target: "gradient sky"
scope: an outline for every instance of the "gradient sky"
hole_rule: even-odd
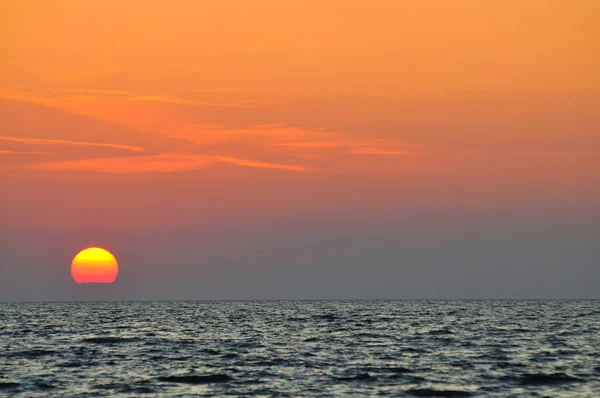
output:
[[[277,0],[149,1],[5,0],[0,3],[0,300],[143,299],[425,298],[600,298],[600,2],[595,0],[315,1]],[[92,246],[105,247],[119,260],[119,278],[113,286],[87,290],[71,281],[70,262],[79,250]]]

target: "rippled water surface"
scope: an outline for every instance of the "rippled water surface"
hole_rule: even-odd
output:
[[[354,396],[365,395],[466,397],[471,396],[600,396],[600,301],[276,301],[270,302],[171,302],[0,304],[0,395],[47,396],[123,395],[180,396],[274,395],[279,396]]]

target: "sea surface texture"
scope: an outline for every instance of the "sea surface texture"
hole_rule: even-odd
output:
[[[533,396],[567,396],[600,397],[600,301],[290,301],[248,302],[117,302],[0,304],[0,396],[166,396],[396,396],[419,397]]]

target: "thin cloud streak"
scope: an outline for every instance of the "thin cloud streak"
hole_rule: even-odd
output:
[[[56,95],[46,96],[35,95],[28,93],[9,90],[0,90],[0,98],[10,99],[35,103],[39,103],[51,106],[57,106],[56,104],[64,101],[115,100],[128,101],[151,102],[202,107],[215,107],[245,109],[256,109],[257,106],[270,104],[266,102],[264,103],[251,101],[227,102],[203,101],[188,99],[170,95],[160,94],[148,94],[140,92],[121,90],[81,89],[55,90],[48,90],[47,93]]]
[[[397,150],[389,150],[373,148],[367,148],[363,149],[355,149],[351,151],[352,154],[363,155],[372,155],[393,156],[418,156],[425,155],[426,152],[417,151]]]
[[[118,158],[101,158],[37,163],[20,167],[41,170],[69,170],[110,173],[116,174],[145,173],[149,172],[166,173],[206,168],[221,163],[227,163],[242,167],[273,169],[301,172],[311,171],[303,166],[281,164],[249,160],[235,157],[221,156],[188,155],[169,153],[149,156],[141,156]]]
[[[137,101],[157,102],[171,104],[196,106],[205,107],[205,106],[212,107],[223,107],[230,108],[249,109],[253,109],[256,107],[243,103],[225,103],[204,101],[190,100],[168,95],[138,95],[134,96],[129,96],[122,99]]]
[[[148,150],[147,148],[136,146],[116,144],[81,141],[73,141],[53,139],[29,138],[25,138],[5,136],[0,136],[0,140],[22,143],[40,145],[57,145],[76,146],[99,147],[105,147],[126,150],[136,152],[144,152]]]
[[[550,152],[515,152],[514,155],[525,156],[600,156],[600,151],[589,151],[591,152],[585,151],[556,151]]]
[[[301,166],[280,164],[274,163],[255,161],[244,159],[237,158],[233,157],[218,157],[216,158],[223,162],[228,162],[238,166],[257,168],[277,169],[291,171],[306,172],[311,169]]]
[[[253,125],[244,129],[229,129],[223,126],[174,126],[170,129],[177,132],[177,137],[188,139],[199,145],[253,140],[257,146],[276,148],[283,150],[316,150],[320,149],[324,151],[341,149],[349,152],[373,149],[379,151],[389,151],[389,154],[403,154],[400,152],[413,152],[410,148],[424,148],[421,144],[374,138],[365,138],[359,139],[351,134],[331,131],[320,128],[305,128],[272,124]]]
[[[35,151],[18,151],[4,150],[0,150],[0,155],[32,155],[49,154],[53,154],[53,152]]]
[[[299,148],[329,148],[341,146],[339,142],[331,141],[313,141],[311,142],[299,142],[279,143],[273,145],[284,147]]]

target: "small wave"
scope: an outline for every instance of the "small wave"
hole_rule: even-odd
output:
[[[334,378],[338,381],[352,382],[353,381],[371,381],[375,380],[375,377],[370,375],[369,373],[362,373],[357,375],[348,377],[336,377]]]
[[[79,361],[66,362],[61,364],[56,365],[60,367],[73,368],[85,367],[87,368],[100,366],[103,364],[102,363],[92,360],[87,360],[83,359],[85,360]]]
[[[261,348],[265,347],[262,343],[258,342],[246,341],[248,342],[237,342],[233,343],[230,347],[238,350],[243,349],[250,349]]]
[[[552,374],[530,374],[524,375],[521,381],[521,384],[526,385],[550,385],[563,383],[580,382],[584,382],[585,380],[577,377],[571,376],[567,374],[563,373],[554,373]]]
[[[319,314],[321,315],[317,315],[313,316],[313,319],[319,319],[331,321],[335,320],[338,318],[333,314]]]
[[[438,390],[426,388],[427,389],[411,389],[406,392],[412,396],[421,397],[469,397],[473,394],[467,391],[457,390]]]
[[[391,367],[389,368],[383,368],[383,370],[398,374],[407,373],[412,373],[413,371],[413,370],[403,367]]]
[[[119,392],[123,393],[144,394],[151,394],[155,392],[155,390],[149,387],[131,387],[127,386],[119,390]]]
[[[455,334],[454,332],[448,329],[444,328],[445,329],[439,329],[431,330],[427,333],[429,334],[434,335],[448,335]]]
[[[467,369],[471,369],[475,367],[473,364],[474,363],[463,361],[455,361],[457,362],[453,362],[449,363],[449,365],[454,367],[459,368],[466,370]]]
[[[521,363],[516,363],[512,362],[502,361],[503,362],[499,362],[495,363],[495,366],[502,369],[514,367],[525,367],[528,365]]]
[[[192,345],[196,344],[196,341],[192,339],[179,339],[181,340],[176,340],[177,344],[188,345]]]
[[[367,367],[362,369],[369,372],[382,373],[388,373],[401,374],[412,373],[413,371],[414,370],[404,367]]]
[[[55,389],[56,387],[53,385],[44,382],[40,382],[35,384],[38,389],[45,390]]]
[[[114,383],[102,384],[94,386],[96,389],[103,390],[108,390],[117,391],[121,393],[132,394],[150,394],[156,391],[150,386],[145,386],[142,384],[147,384],[147,381],[141,381],[137,382],[133,385],[122,383]]]
[[[191,360],[194,357],[190,356],[180,356],[176,357],[169,357],[168,360],[176,362],[182,362]]]
[[[407,348],[402,348],[402,352],[405,353],[426,353],[430,352],[429,350],[417,348],[411,347],[405,347]]]
[[[96,337],[92,338],[87,338],[82,340],[82,342],[88,343],[99,344],[118,344],[136,342],[140,340],[139,338],[129,338],[109,337]]]
[[[575,334],[574,332],[570,331],[563,331],[559,333],[558,332],[557,336],[570,336]]]
[[[359,332],[361,333],[357,333],[352,336],[354,338],[366,338],[377,339],[383,337],[382,335],[369,332]]]
[[[231,377],[227,375],[223,374],[216,374],[214,375],[206,375],[202,376],[198,375],[176,376],[171,376],[159,377],[158,380],[165,382],[169,382],[189,384],[197,384],[220,383],[230,381]]]
[[[304,342],[315,342],[320,340],[319,338],[315,337],[309,337],[311,338],[307,338],[302,341]]]
[[[424,377],[412,375],[406,375],[396,374],[391,377],[393,378],[397,378],[401,376],[404,378],[407,378],[408,381],[412,383],[420,384],[421,383],[425,383],[429,380]]]
[[[205,348],[200,351],[209,355],[220,355],[221,353],[221,351],[214,349],[209,348]]]
[[[301,317],[303,318],[297,317],[289,317],[288,316],[287,321],[299,322],[303,322],[307,321],[307,318]]]
[[[56,365],[56,366],[64,368],[78,368],[84,365],[84,363],[80,362],[66,362],[64,363],[60,363]]]
[[[95,389],[110,390],[114,390],[119,388],[122,386],[119,384],[114,383],[111,383],[107,384],[99,384],[94,386]]]
[[[0,389],[9,389],[16,388],[20,386],[20,384],[15,382],[0,382]]]
[[[59,352],[51,350],[36,349],[32,350],[18,352],[15,352],[8,355],[9,358],[24,358],[28,359],[41,357],[44,356],[59,354],[57,353]]]
[[[226,359],[232,359],[237,358],[240,356],[236,353],[230,352],[222,355],[221,358]]]

